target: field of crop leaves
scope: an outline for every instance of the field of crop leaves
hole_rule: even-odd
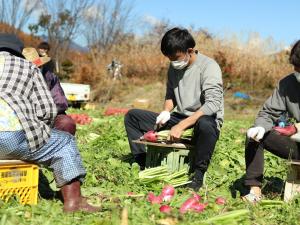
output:
[[[59,200],[40,198],[36,206],[23,206],[18,204],[16,200],[12,200],[8,203],[1,203],[0,212],[0,225],[26,224],[37,225],[48,225],[63,224],[74,225],[79,224],[83,225],[94,224],[120,224],[124,225],[131,224],[167,224],[171,225],[178,224],[300,224],[300,198],[294,200],[288,204],[282,202],[284,183],[287,169],[286,162],[268,153],[265,154],[265,182],[263,190],[266,200],[272,200],[253,206],[241,201],[240,196],[245,190],[242,184],[245,165],[243,144],[246,129],[251,125],[251,121],[237,120],[229,120],[225,121],[213,158],[205,179],[205,185],[199,192],[204,202],[209,202],[207,207],[202,213],[190,212],[183,215],[179,213],[178,207],[192,194],[183,188],[177,188],[175,197],[171,202],[172,212],[167,215],[159,212],[159,205],[151,205],[145,197],[150,190],[157,195],[163,186],[158,186],[156,190],[151,190],[138,181],[138,167],[133,163],[124,129],[122,116],[112,117],[102,117],[100,112],[88,111],[89,115],[96,119],[90,125],[78,126],[77,137],[78,145],[88,173],[83,188],[84,195],[90,196],[91,202],[103,206],[103,212],[92,214],[85,213],[63,214],[62,209],[62,204]],[[43,172],[47,177],[53,190],[55,191],[55,185],[50,171],[43,168]],[[242,211],[235,210],[243,210],[242,216],[228,216],[219,221],[217,216],[232,212],[237,213]],[[221,195],[226,199],[226,205],[217,205],[214,200]],[[41,187],[41,194],[45,192],[45,187]],[[133,192],[133,196],[128,196],[128,192]]]

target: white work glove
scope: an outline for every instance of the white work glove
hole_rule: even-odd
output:
[[[248,138],[252,138],[254,140],[258,142],[262,139],[265,133],[265,129],[262,127],[258,127],[260,126],[256,127],[255,127],[248,129],[247,134]]]
[[[156,124],[165,124],[170,118],[170,112],[168,111],[162,111],[156,119]]]

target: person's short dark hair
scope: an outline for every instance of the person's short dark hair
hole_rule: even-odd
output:
[[[178,52],[185,52],[190,48],[194,48],[196,44],[194,39],[187,29],[183,29],[176,27],[166,32],[162,39],[161,44],[161,52],[166,56],[172,56],[176,54]]]
[[[290,56],[289,60],[292,65],[296,67],[300,68],[300,40],[298,40],[294,45],[291,50]]]
[[[50,46],[48,42],[42,42],[36,47],[39,49],[44,49],[49,51],[50,50]]]

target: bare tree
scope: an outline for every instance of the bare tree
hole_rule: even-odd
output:
[[[24,27],[34,12],[39,9],[40,4],[41,0],[1,0],[0,3],[0,23],[4,23],[9,25],[10,27],[9,31],[16,33]]]
[[[52,49],[52,54],[59,63],[59,65],[64,61],[69,50],[70,44],[73,39],[80,33],[80,28],[87,10],[91,7],[95,0],[63,0],[65,1],[57,0],[43,0],[43,5],[42,12],[40,16],[37,24],[31,24],[30,29],[33,33],[46,35],[47,37]]]
[[[113,0],[109,1],[105,0],[101,0],[96,6],[89,9],[86,13],[85,19],[86,29],[84,33],[86,40],[88,44],[94,65],[98,64],[99,57],[99,53],[104,53],[125,36],[130,23],[133,5],[132,2],[126,4],[124,0]]]
[[[148,32],[143,36],[147,37],[145,41],[149,42],[153,44],[159,44],[160,46],[161,39],[166,32],[171,28],[171,22],[167,19],[162,19],[153,24],[150,24],[150,26]]]

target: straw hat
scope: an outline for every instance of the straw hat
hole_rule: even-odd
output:
[[[46,56],[44,57],[40,57],[36,49],[31,47],[26,47],[28,48],[24,48],[22,53],[25,58],[29,61],[30,61],[35,64],[35,65],[39,67],[43,65],[51,60],[51,58]]]

